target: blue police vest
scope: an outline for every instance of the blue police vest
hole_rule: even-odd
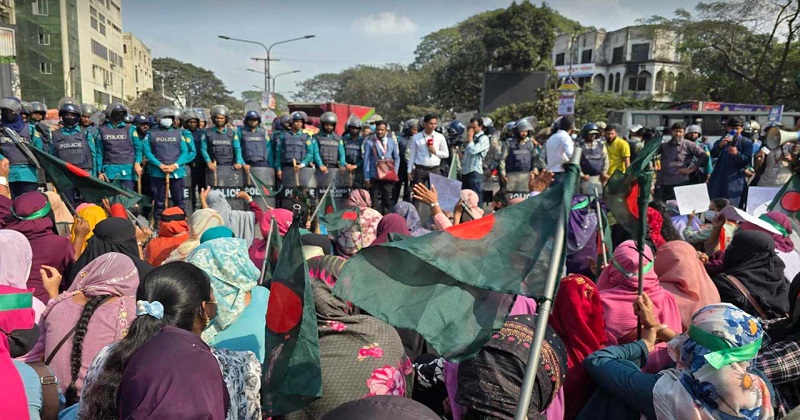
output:
[[[177,162],[181,154],[182,129],[164,130],[159,128],[149,130],[149,138],[151,149],[156,158],[163,164],[167,165],[171,165]]]
[[[99,128],[101,136],[103,151],[103,164],[124,164],[133,165],[135,160],[135,149],[130,134],[130,128],[126,125],[121,128],[113,128],[106,125]]]
[[[518,142],[516,139],[508,139],[508,155],[506,158],[506,173],[519,172],[528,172],[532,171],[532,161],[531,156],[533,148],[533,144],[530,140],[523,143]]]
[[[291,165],[293,159],[299,164],[306,156],[307,153],[306,148],[306,143],[308,140],[308,136],[304,133],[301,132],[297,134],[290,132],[284,132],[283,139],[283,152],[282,163],[285,165]]]
[[[228,130],[225,132],[219,132],[214,126],[206,131],[207,143],[209,146],[207,151],[212,160],[221,165],[232,165],[234,162],[233,146],[234,134],[233,130]]]
[[[56,155],[59,159],[63,160],[85,170],[92,169],[93,165],[92,159],[91,150],[87,141],[87,135],[85,131],[82,131],[71,134],[64,134],[60,129],[53,132],[52,140],[55,147]]]
[[[590,150],[584,143],[580,146],[583,150],[580,164],[582,172],[586,175],[595,176],[601,175],[605,164],[605,158],[602,147],[597,147]]]
[[[5,133],[0,132],[3,135],[0,138],[0,151],[9,161],[9,165],[29,165],[30,163],[23,153],[19,149],[17,145],[13,143],[12,139],[4,135]],[[30,128],[29,124],[24,124],[23,129],[18,134],[22,139],[27,141],[32,147]]]
[[[339,146],[341,139],[337,134],[328,135],[320,133],[317,137],[317,139],[319,146],[320,154],[323,164],[327,166],[337,166],[339,161]]]
[[[254,132],[247,129],[242,129],[242,139],[243,145],[242,149],[244,159],[247,164],[262,162],[267,160],[267,143],[266,134],[263,130],[259,129]]]
[[[346,162],[349,164],[357,164],[362,158],[362,141],[359,137],[359,139],[348,139],[344,141],[345,155]]]

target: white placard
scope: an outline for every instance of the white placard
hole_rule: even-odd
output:
[[[748,213],[757,216],[756,211],[758,207],[765,203],[769,205],[782,187],[760,187],[752,186],[748,188],[748,192],[746,209]]]
[[[710,200],[706,183],[701,184],[697,184],[675,187],[674,191],[678,205],[680,215],[687,215],[693,213],[702,213],[709,209]]]

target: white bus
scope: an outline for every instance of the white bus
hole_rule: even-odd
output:
[[[746,121],[756,120],[763,129],[767,124],[769,112],[763,111],[705,111],[683,110],[611,110],[607,115],[607,122],[619,124],[625,131],[626,136],[628,128],[635,124],[639,124],[645,127],[656,128],[657,130],[668,129],[674,122],[682,122],[687,125],[696,124],[701,126],[703,135],[711,137],[724,135],[726,122],[731,117],[737,116]],[[783,112],[782,119],[784,130],[792,130],[800,119],[800,112]]]

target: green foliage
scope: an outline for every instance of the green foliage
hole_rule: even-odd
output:
[[[583,90],[579,91],[576,101],[575,119],[577,124],[580,125],[590,122],[594,122],[606,119],[608,111],[619,109],[649,109],[653,108],[654,102],[649,99],[638,99],[632,96],[624,95],[619,95],[608,92],[598,92],[594,91],[587,86]]]
[[[173,58],[157,58],[152,61],[154,76],[154,91],[161,92],[163,80],[165,94],[175,100],[176,105],[182,108],[208,108],[217,104],[224,104],[232,110],[240,110],[242,106],[241,102],[234,98],[224,84],[212,71],[187,63],[182,62]]]
[[[288,101],[285,96],[279,93],[273,93],[274,98],[275,96],[276,108],[274,111],[278,114],[288,112]],[[254,101],[261,102],[262,91],[248,90],[241,92],[241,99],[243,102]]]
[[[557,118],[558,112],[558,92],[553,89],[542,89],[537,91],[538,99],[535,101],[509,105],[498,108],[488,116],[494,121],[496,127],[501,127],[506,123],[512,121],[516,121],[524,117],[531,116],[536,117],[539,122],[538,129],[546,128]]]
[[[127,101],[126,105],[130,108],[132,113],[141,113],[146,115],[153,112],[159,108],[165,106],[172,106],[173,104],[170,100],[163,98],[160,90],[155,92],[153,89],[149,89],[142,92],[138,98],[133,101]]]

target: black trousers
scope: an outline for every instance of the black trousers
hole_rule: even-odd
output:
[[[409,177],[407,171],[407,164],[401,161],[400,167],[398,172],[398,176],[400,181],[394,184],[392,197],[394,202],[397,203],[400,199],[400,193],[401,187],[403,191],[402,196],[403,201],[410,201],[411,190],[409,182]]]
[[[675,199],[675,194],[674,190],[676,187],[688,185],[692,184],[689,180],[675,185],[662,185],[656,186],[654,193],[654,198],[658,200],[666,202],[666,201]]]
[[[425,185],[430,189],[430,174],[432,173],[437,175],[441,175],[441,167],[426,167],[417,165],[413,171],[413,177],[411,185],[410,184],[409,189],[413,190],[413,186],[419,183],[423,183]],[[419,201],[417,200],[413,200],[414,205],[418,205]]]
[[[393,188],[395,183],[388,181],[381,181],[374,178],[371,182],[371,187],[369,190],[372,202],[372,207],[383,214],[390,213],[393,207],[392,196]]]
[[[200,198],[199,191],[207,187],[207,167],[205,162],[195,162],[191,167],[191,181],[192,183],[190,191],[190,198],[193,210],[198,210],[200,207]]]

